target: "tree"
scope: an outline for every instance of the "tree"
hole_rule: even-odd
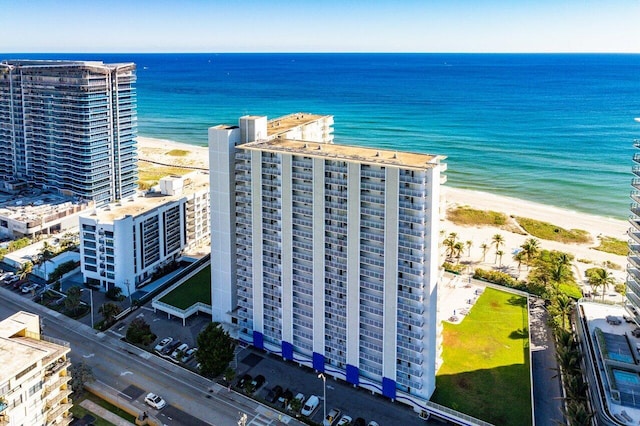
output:
[[[73,316],[77,313],[81,303],[81,291],[80,287],[76,286],[71,286],[67,291],[66,297],[64,301],[65,308],[70,315]]]
[[[84,387],[86,383],[94,382],[94,377],[90,366],[88,366],[85,362],[81,360],[81,361],[72,363],[72,364],[69,368],[72,378],[70,383],[74,393],[75,397],[80,397],[84,392]]]
[[[495,245],[496,251],[496,260],[493,262],[495,263],[497,262],[498,252],[500,249],[501,245],[504,245],[504,237],[500,234],[495,234],[492,238],[492,244]]]
[[[467,256],[470,257],[470,251],[473,244],[473,241],[471,240],[467,240],[466,243],[465,242],[468,252]]]
[[[99,309],[99,313],[103,314],[104,324],[107,328],[109,326],[115,321],[115,317],[122,311],[120,307],[114,303],[109,302],[103,304]]]
[[[17,272],[17,274],[21,280],[22,280],[26,279],[27,275],[31,273],[32,271],[33,265],[31,262],[27,261],[21,265]]]
[[[42,247],[37,255],[38,263],[43,265],[44,269],[44,278],[46,282],[48,282],[47,267],[47,262],[51,260],[55,256],[55,252],[52,247],[49,243],[45,241]]]
[[[596,289],[602,286],[602,300],[603,300],[608,287],[616,284],[616,281],[612,274],[609,273],[607,269],[601,268],[589,268],[585,273],[592,288]]]
[[[518,270],[520,273],[521,265],[525,257],[524,252],[522,251],[518,251],[518,252],[514,254],[513,258],[518,264]]]
[[[562,328],[566,330],[566,320],[573,310],[574,302],[570,297],[565,294],[559,294],[554,300],[556,308],[558,309],[558,314],[561,315],[562,324]]]
[[[502,266],[502,256],[504,255],[504,251],[500,250],[499,249],[496,253],[497,260],[498,258],[499,260],[499,266]]]
[[[443,242],[443,244],[446,248],[445,255],[447,259],[450,259],[454,254],[456,241],[454,239],[450,238],[446,238]]]
[[[200,364],[200,370],[203,375],[210,377],[215,377],[224,372],[228,365],[233,359],[234,355],[235,345],[234,341],[218,322],[213,322],[208,324],[204,330],[197,337],[198,350],[195,357]]]
[[[528,269],[533,259],[538,255],[539,251],[539,241],[534,238],[528,238],[520,247],[522,248],[522,252],[527,262]]]
[[[456,257],[457,261],[458,263],[464,249],[464,245],[463,243],[459,241],[454,244],[453,249],[452,256]]]
[[[137,343],[145,345],[149,345],[151,343],[155,340],[157,336],[152,333],[150,326],[143,318],[135,318],[130,324],[127,330],[126,334],[126,338],[129,342],[133,343]]]
[[[485,262],[486,256],[486,254],[489,249],[489,245],[485,243],[482,243],[480,247],[482,250],[482,262]]]

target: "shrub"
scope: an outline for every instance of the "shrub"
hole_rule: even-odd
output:
[[[58,266],[54,271],[49,274],[49,280],[57,280],[61,278],[65,274],[75,269],[79,266],[79,262],[71,260],[63,263]]]
[[[517,280],[508,274],[504,272],[498,271],[488,271],[479,268],[475,270],[473,278],[482,280],[512,288],[527,291],[526,284],[522,282]]]
[[[465,268],[465,265],[459,264],[455,264],[448,262],[444,262],[442,266],[445,271],[456,274],[460,274]]]
[[[124,296],[122,296],[122,289],[119,287],[113,287],[106,291],[106,297],[110,299],[110,300],[119,301],[124,299]]]
[[[614,291],[624,296],[625,294],[626,296],[626,285],[622,283],[619,283],[614,285]]]

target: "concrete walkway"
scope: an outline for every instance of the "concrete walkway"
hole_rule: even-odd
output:
[[[83,408],[117,426],[129,426],[134,423],[132,423],[91,401],[92,400],[84,399],[80,404]]]

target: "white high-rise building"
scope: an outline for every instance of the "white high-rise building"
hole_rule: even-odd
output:
[[[238,337],[255,346],[411,406],[419,412],[434,391],[439,327],[436,318],[437,282],[440,275],[438,253],[440,185],[445,167],[440,156],[332,144],[332,117],[306,114],[295,114],[269,121],[264,117],[241,117],[239,126],[218,126],[209,129],[212,200],[212,282],[213,320],[237,324]]]
[[[81,267],[85,282],[105,291],[118,286],[126,297],[151,280],[158,269],[178,259],[185,249],[192,248],[207,240],[210,234],[209,197],[209,178],[208,173],[197,171],[181,177],[173,176],[162,178],[159,183],[159,191],[140,197],[129,197],[117,203],[112,203],[80,216],[80,239]]]
[[[74,419],[70,411],[72,406],[69,368],[70,364],[68,357],[70,348],[68,343],[40,335],[39,316],[25,312],[19,312],[0,322],[0,395],[0,425],[68,425]]]

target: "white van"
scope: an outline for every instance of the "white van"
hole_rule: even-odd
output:
[[[319,403],[319,399],[316,395],[311,395],[307,400],[302,409],[301,410],[301,414],[305,416],[310,416],[317,407],[318,407]]]

